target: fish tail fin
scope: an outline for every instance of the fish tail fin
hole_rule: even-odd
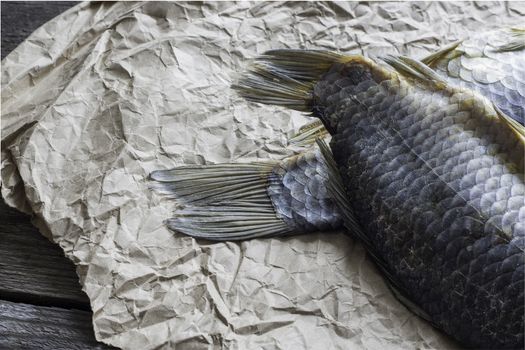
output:
[[[149,177],[154,181],[151,185],[152,189],[168,197],[176,199],[184,207],[175,211],[175,216],[166,221],[167,226],[173,230],[193,237],[219,241],[224,240],[237,240],[290,234],[292,230],[283,220],[277,217],[267,190],[270,175],[276,163],[254,163],[250,164],[221,164],[201,166],[184,166],[168,170],[153,171]]]
[[[241,96],[250,101],[272,105],[278,105],[305,112],[311,112],[313,107],[313,87],[322,75],[335,63],[344,61],[346,56],[329,51],[281,49],[268,51],[261,56],[255,59],[251,66],[232,87],[237,90]]]
[[[213,240],[235,240],[308,233],[322,231],[327,232],[342,229],[342,219],[334,199],[328,194],[328,181],[326,164],[318,150],[312,150],[278,161],[241,164],[220,164],[204,166],[184,166],[169,170],[155,171],[149,176],[153,182],[150,188],[176,200],[185,207],[175,210],[175,216],[167,221],[167,226],[176,231],[198,238]]]

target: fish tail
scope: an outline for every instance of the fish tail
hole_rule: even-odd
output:
[[[313,95],[313,89],[315,84],[331,67],[335,63],[344,61],[346,56],[334,52],[315,50],[304,50],[283,49],[268,51],[254,60],[251,66],[232,87],[237,90],[241,96],[250,101],[266,104],[282,106],[299,111],[311,112],[314,106]]]
[[[174,217],[166,221],[171,229],[193,237],[214,240],[236,240],[307,233],[319,231],[333,231],[342,227],[342,219],[334,200],[328,193],[326,166],[319,151],[309,151],[280,161],[239,164],[219,164],[203,166],[184,166],[168,170],[155,171],[149,176],[153,181],[149,187],[164,195],[175,199],[185,207],[176,210]]]
[[[291,230],[285,222],[277,217],[269,196],[267,192],[268,180],[275,163],[254,163],[250,164],[221,164],[201,166],[183,166],[169,170],[163,170],[155,171],[150,174],[151,183],[150,187],[159,193],[174,199],[185,207],[176,211],[174,216],[166,221],[167,226],[173,230],[197,238],[202,238],[210,240],[237,240],[289,234]]]

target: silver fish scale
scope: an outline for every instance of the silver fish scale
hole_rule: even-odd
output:
[[[327,231],[342,227],[342,220],[338,209],[327,188],[327,168],[318,150],[290,158],[276,166],[268,178],[269,183],[267,191],[278,217],[282,219],[291,228],[296,232]]]
[[[504,112],[524,125],[525,115],[525,49],[510,51],[498,51],[497,48],[516,39],[509,30],[500,30],[494,32],[484,33],[477,37],[463,41],[458,47],[435,62],[430,66],[450,82],[458,86],[476,90],[491,100]]]
[[[417,88],[395,78],[375,83],[369,71],[362,66],[349,64],[345,66],[336,65],[317,83],[314,93],[317,112],[334,131],[331,147],[343,178],[353,210],[366,235],[370,248],[394,283],[428,314],[436,325],[465,344],[481,347],[523,347],[525,215],[525,188],[523,174],[516,168],[523,167],[523,150],[507,127],[498,122],[480,117],[488,107],[476,101],[467,91],[449,95]]]

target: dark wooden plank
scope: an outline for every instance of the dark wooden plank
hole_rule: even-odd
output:
[[[1,1],[1,38],[2,36],[1,55],[2,59],[17,46],[36,29],[51,19],[55,17],[64,11],[77,4],[79,2],[67,1],[60,2],[58,1],[26,1]]]
[[[31,225],[29,217],[7,206],[2,200],[0,204],[0,261],[0,298],[6,300],[17,301],[39,305],[76,307],[80,309],[89,310],[89,302],[87,297],[81,290],[73,263],[65,257],[60,247],[54,244],[42,236],[35,227]]]
[[[112,348],[96,341],[91,325],[91,313],[83,311],[39,306],[8,302],[0,300],[0,349],[30,349],[57,350],[110,349]]]

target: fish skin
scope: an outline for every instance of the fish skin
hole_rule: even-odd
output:
[[[503,112],[524,126],[525,120],[525,30],[505,28],[475,35],[462,41],[453,49],[431,59],[423,59],[422,61],[427,64],[451,83],[460,87],[468,88],[479,92],[498,106]],[[501,50],[503,48],[514,43],[519,46],[515,49]]]
[[[495,112],[485,99],[468,90],[449,88],[439,89],[405,79],[364,58],[356,58],[344,64],[336,63],[314,86],[314,114],[323,120],[332,134],[331,148],[346,189],[346,194],[359,223],[363,227],[371,252],[390,279],[417,305],[427,313],[434,324],[469,347],[514,348],[523,347],[525,214],[525,187],[523,175],[523,145],[513,132],[497,118]]]

